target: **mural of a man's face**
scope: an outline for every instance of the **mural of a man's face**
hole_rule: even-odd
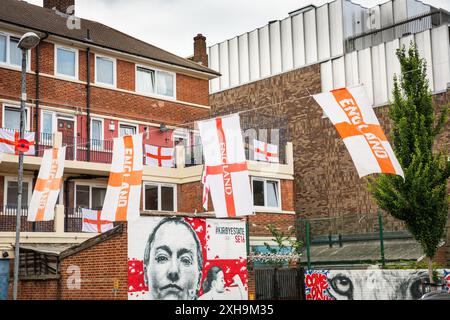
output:
[[[150,252],[149,264],[147,269],[150,291],[154,299],[160,300],[164,299],[171,300],[190,300],[195,298],[200,282],[201,277],[199,263],[197,253],[199,248],[191,232],[186,225],[170,222],[162,225],[156,233]]]
[[[225,284],[224,275],[222,271],[221,271],[217,273],[216,278],[213,282],[213,285],[217,293],[223,293],[225,290]]]

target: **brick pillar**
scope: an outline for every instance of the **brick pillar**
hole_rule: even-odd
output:
[[[194,55],[192,59],[196,62],[206,67],[208,67],[208,58],[206,46],[206,37],[205,37],[201,34],[197,34],[197,35],[194,39]]]
[[[44,0],[43,3],[43,7],[48,9],[52,9],[54,8],[59,11],[70,15],[74,15],[75,13],[74,8],[75,10],[75,0]],[[73,7],[69,10],[67,9],[72,6]]]

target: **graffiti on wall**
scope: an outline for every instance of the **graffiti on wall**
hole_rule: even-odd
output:
[[[245,220],[229,220],[197,218],[169,217],[141,217],[137,220],[128,223],[128,298],[134,300],[163,300],[167,299],[178,300],[220,300],[248,300],[246,240]]]
[[[310,270],[305,272],[305,291],[307,300],[328,300],[332,299],[341,300],[414,300],[419,299],[422,295],[422,291],[421,284],[423,280],[428,278],[427,270],[392,270],[370,269],[363,270]]]

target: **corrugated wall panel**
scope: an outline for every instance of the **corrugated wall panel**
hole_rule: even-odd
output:
[[[226,41],[219,44],[219,58],[220,68],[219,72],[223,75],[220,78],[220,89],[223,90],[229,87],[229,69],[228,48],[228,41]]]
[[[243,83],[249,82],[250,78],[249,65],[249,56],[248,39],[248,35],[247,33],[242,35],[238,38],[239,54],[239,66],[240,82]]]
[[[372,60],[373,80],[374,100],[374,104],[377,105],[386,104],[388,100],[387,85],[386,64],[385,47],[384,43],[372,48]]]
[[[373,87],[371,61],[371,48],[367,48],[358,52],[358,66],[360,83],[364,85],[370,102],[373,104],[374,99],[373,98]]]
[[[430,30],[426,30],[426,31],[416,34],[415,35],[415,42],[416,42],[419,53],[420,56],[425,59],[427,66],[427,78],[429,82],[430,89],[434,92],[433,73],[432,55],[431,46],[431,41]]]
[[[304,28],[306,55],[306,63],[308,64],[317,61],[317,40],[316,23],[316,19],[315,10],[311,10],[304,13]]]
[[[259,78],[260,76],[260,69],[259,48],[258,30],[255,30],[249,33],[249,49],[250,61],[249,59],[250,67],[250,81],[255,80]]]
[[[297,67],[302,66],[306,64],[305,51],[304,28],[303,14],[298,14],[293,17],[292,20],[293,43],[294,55],[294,66]]]
[[[328,9],[328,5],[326,4],[316,9],[316,14],[317,32],[318,50],[318,57],[319,61],[330,57],[330,35],[329,30]]]
[[[407,19],[407,9],[406,0],[394,0],[393,6],[394,12],[394,22],[396,23],[403,20]],[[397,26],[399,27],[395,27],[395,36],[396,38],[400,38],[403,34],[405,31],[405,26]]]
[[[237,37],[230,40],[229,41],[229,62],[230,82],[230,86],[234,86],[239,85],[240,81],[239,80],[239,56],[238,45],[238,41]]]
[[[406,47],[406,50],[408,50],[410,46],[412,40],[414,43],[414,37],[413,35],[409,35],[401,38],[400,39],[400,45],[401,47],[404,46]]]
[[[432,29],[431,33],[432,49],[433,57],[432,55],[433,65],[434,89],[439,92],[447,89],[447,86],[450,81],[450,65],[449,60],[450,56],[449,47],[449,33],[447,24],[438,28]]]
[[[344,53],[344,48],[343,43],[344,43],[342,15],[342,0],[339,0],[329,3],[329,7],[330,27],[331,54],[331,56],[335,56],[340,55]]]
[[[214,70],[220,72],[219,59],[219,47],[217,44],[209,48],[209,52],[208,56],[209,60],[209,67]],[[210,90],[211,92],[215,92],[220,90],[220,78],[216,78],[210,81]]]
[[[345,55],[345,67],[346,85],[349,86],[355,86],[359,84],[358,60],[358,53],[355,51],[352,52]]]
[[[388,88],[388,95],[389,99],[392,99],[392,93],[394,81],[394,74],[400,75],[400,65],[398,59],[396,55],[396,51],[399,47],[399,40],[395,38],[395,40],[385,43],[386,59],[387,80]]]
[[[394,23],[393,12],[393,6],[392,1],[390,1],[380,5],[381,23],[381,27],[383,27],[391,25]],[[393,29],[389,29],[382,32],[382,36],[383,42],[393,41],[394,37],[394,31]]]
[[[345,62],[344,57],[343,57],[336,59],[332,60],[332,65],[333,83],[333,87],[334,89],[341,88],[346,86],[345,71]]]
[[[269,26],[270,38],[270,52],[271,70],[271,74],[276,74],[282,71],[281,41],[280,32],[280,21],[271,23]]]
[[[293,63],[293,51],[292,38],[292,34],[291,17],[288,18],[281,21],[281,33],[282,61],[282,65],[283,71],[289,70],[293,68],[294,64]]]
[[[325,92],[333,90],[333,75],[332,64],[331,60],[320,64],[321,80],[322,92]]]
[[[269,28],[270,27],[267,26],[260,28],[258,32],[259,36],[259,46],[260,66],[260,77],[266,77],[270,75],[271,74],[270,51]]]

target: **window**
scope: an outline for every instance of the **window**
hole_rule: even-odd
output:
[[[149,211],[168,211],[172,212],[176,211],[176,201],[175,186],[171,185],[167,185],[151,183],[144,183],[144,210]]]
[[[0,33],[0,63],[10,65],[16,68],[20,68],[22,64],[22,50],[18,46],[20,38],[16,37],[4,33]],[[27,55],[27,69],[29,70],[30,66],[31,50],[28,50]]]
[[[75,78],[77,77],[77,50],[68,48],[56,47],[56,72],[58,75],[67,76]]]
[[[143,67],[137,67],[136,72],[136,91],[139,92],[149,94],[155,94],[170,97],[174,97],[175,95],[174,89],[175,85],[175,75],[172,73],[163,71],[155,70]]]
[[[94,150],[102,149],[103,147],[103,121],[99,119],[92,119],[91,122],[91,143],[93,148],[94,146]]]
[[[261,207],[281,210],[280,198],[279,181],[272,180],[258,179],[252,179],[253,191],[253,202],[255,207]]]
[[[4,113],[3,126],[4,128],[16,130],[20,130],[20,110],[19,108],[11,107],[5,107],[4,109]],[[27,125],[28,121],[27,120],[27,115],[28,111],[26,108],[25,113],[25,128],[29,127]]]
[[[120,137],[129,135],[133,135],[136,134],[137,130],[137,127],[133,125],[129,125],[121,124],[119,126],[119,135]]]
[[[6,204],[8,207],[12,207],[16,208],[17,207],[18,187],[18,181],[8,180],[6,181],[7,185],[7,189]],[[26,208],[28,206],[29,200],[29,182],[27,181],[23,181],[22,188],[22,207]]]
[[[10,37],[10,63],[17,66],[22,66],[22,50],[18,47],[19,41],[21,39]]]
[[[42,132],[48,134],[52,134],[53,132],[53,114],[51,113],[43,112],[42,117]]]
[[[115,60],[109,58],[97,56],[96,59],[96,64],[95,68],[96,80],[97,83],[106,84],[106,85],[115,86]]]
[[[6,56],[7,50],[6,52],[7,46],[7,36],[3,35],[0,34],[0,62],[2,62],[6,63]]]
[[[94,210],[101,210],[102,208],[106,193],[106,187],[102,186],[97,186],[83,185],[77,184],[76,187],[75,202],[75,206],[77,210],[82,208],[86,208]]]

